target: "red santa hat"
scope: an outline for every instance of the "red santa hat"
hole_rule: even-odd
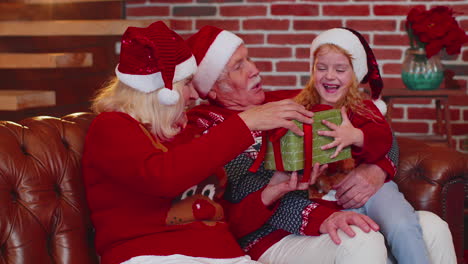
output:
[[[230,32],[213,26],[205,26],[185,41],[187,43],[195,57],[198,64],[198,70],[194,77],[193,81],[195,89],[199,92],[200,97],[205,98],[208,93],[212,88],[227,63],[233,54],[243,42],[241,38]]]
[[[322,44],[333,44],[342,48],[348,52],[352,57],[352,63],[353,69],[359,82],[364,83],[369,82],[371,90],[371,96],[375,105],[376,105],[384,116],[386,112],[386,104],[379,98],[383,87],[383,82],[379,71],[377,62],[371,48],[363,36],[356,31],[348,28],[334,28],[329,30],[328,30],[321,33],[314,39],[311,45],[311,63],[314,63],[314,53]]]
[[[196,72],[197,67],[195,59],[190,50],[181,37],[173,31],[168,28],[162,21],[158,21],[145,28],[129,27],[123,35],[121,43],[120,61],[115,70],[118,79],[125,84],[133,88],[142,92],[149,93],[161,89],[158,94],[158,98],[161,103],[165,105],[173,105],[179,100],[180,96],[178,92],[173,89],[173,84],[188,77]]]

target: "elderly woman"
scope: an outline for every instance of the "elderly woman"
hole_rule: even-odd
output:
[[[262,225],[275,210],[275,201],[288,191],[308,187],[298,183],[295,175],[285,182],[270,185],[251,195],[240,204],[232,205],[222,200],[223,187],[227,181],[222,167],[254,142],[251,131],[286,127],[301,135],[301,131],[292,123],[292,119],[310,123],[312,114],[292,101],[283,101],[250,109],[230,118],[204,135],[195,139],[185,138],[173,140],[186,125],[185,107],[199,97],[192,86],[192,76],[197,68],[194,57],[182,39],[162,22],[158,21],[145,28],[129,27],[123,36],[119,64],[116,69],[116,78],[98,93],[93,101],[92,108],[98,115],[91,125],[87,134],[82,164],[88,201],[96,234],[95,243],[103,264],[116,263],[255,263],[242,251],[229,231],[223,207],[228,208],[229,218],[247,223],[240,231],[247,234]],[[255,212],[256,218],[239,220]]]

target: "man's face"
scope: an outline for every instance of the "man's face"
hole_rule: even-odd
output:
[[[265,96],[261,83],[261,79],[259,75],[259,71],[248,56],[247,48],[241,44],[233,54],[224,69],[225,76],[222,76],[221,79],[216,82],[212,91],[207,96],[224,107],[233,110],[244,110],[263,103]]]

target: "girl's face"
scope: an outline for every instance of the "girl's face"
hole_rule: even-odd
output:
[[[338,102],[347,95],[350,86],[352,82],[352,78],[354,73],[352,66],[347,56],[341,52],[328,48],[320,50],[315,58],[314,77],[314,85],[320,97],[320,103],[335,106],[337,102]]]

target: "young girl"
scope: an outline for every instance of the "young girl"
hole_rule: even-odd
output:
[[[337,147],[332,157],[337,155],[345,146],[352,146],[352,155],[357,165],[364,163],[373,163],[384,158],[392,143],[391,129],[378,109],[371,100],[362,100],[358,87],[361,81],[369,81],[373,99],[378,99],[383,85],[378,71],[378,67],[372,52],[364,38],[358,33],[352,30],[341,28],[335,28],[322,33],[315,38],[311,45],[311,78],[306,88],[296,97],[296,101],[312,111],[321,111],[334,108],[340,109],[344,121],[339,126],[326,121],[322,122],[332,131],[322,131],[318,134],[334,138],[333,142],[321,148],[326,149]],[[399,263],[431,263],[423,238],[417,215],[412,207],[399,191],[397,186],[391,179],[394,175],[389,175],[388,181],[360,208],[352,210],[365,214],[378,223],[393,255]],[[388,167],[392,165],[388,159]]]

